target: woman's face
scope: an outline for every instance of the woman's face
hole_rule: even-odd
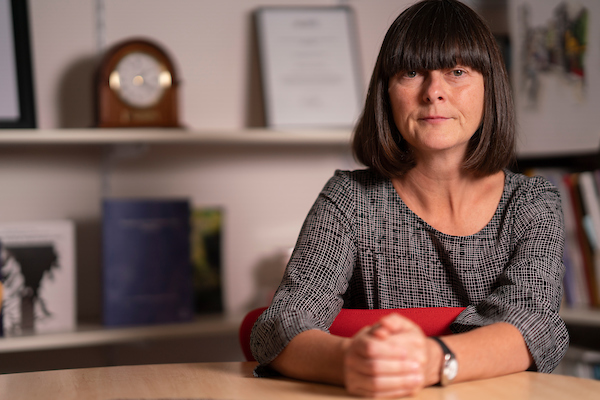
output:
[[[432,154],[440,151],[455,153],[462,162],[469,140],[481,124],[484,105],[484,79],[481,73],[469,67],[457,66],[450,69],[401,72],[390,79],[388,89],[394,120],[399,131],[418,156]]]

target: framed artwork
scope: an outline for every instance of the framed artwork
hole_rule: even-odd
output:
[[[595,28],[600,17],[600,0],[514,0],[509,3],[509,17],[511,21],[512,74],[519,140],[517,150],[520,156],[530,157],[538,155],[560,154],[567,155],[598,151],[600,140],[597,117],[600,101],[600,77],[597,72],[600,65],[600,36]]]
[[[29,36],[29,30],[27,4],[27,0],[0,0],[0,128],[10,129],[15,128],[36,128],[33,88],[32,69]]]
[[[331,7],[275,7],[261,7],[255,12],[255,17],[266,122],[268,127],[279,128],[349,127],[354,125],[359,115],[363,97],[353,11],[348,7],[343,6]]]

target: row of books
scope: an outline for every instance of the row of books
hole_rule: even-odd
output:
[[[532,174],[542,175],[552,182],[560,191],[565,224],[565,248],[563,260],[565,265],[564,290],[564,304],[570,308],[581,308],[600,307],[600,170],[579,172],[567,172],[559,170],[543,169],[528,172]]]
[[[103,323],[108,326],[122,326],[182,322],[191,320],[196,313],[222,312],[220,272],[220,247],[222,212],[219,208],[192,208],[187,199],[112,199],[104,201],[102,219],[102,281]],[[0,281],[3,286],[0,331],[2,336],[16,336],[24,334],[70,331],[76,327],[76,227],[72,220],[0,223]]]
[[[571,346],[567,352],[564,358],[559,366],[560,370],[558,372],[564,375],[574,376],[582,378],[593,379],[600,380],[600,352],[592,350]]]

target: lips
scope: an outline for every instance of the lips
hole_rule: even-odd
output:
[[[450,118],[442,116],[433,115],[431,116],[427,116],[419,118],[421,120],[428,122],[433,122],[431,123],[439,122],[443,122],[449,120]]]

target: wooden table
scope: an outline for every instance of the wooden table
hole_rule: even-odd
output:
[[[225,363],[172,364],[110,367],[36,372],[0,375],[0,399],[20,400],[45,399],[68,400],[165,399],[211,399],[234,400],[251,399],[262,400],[301,399],[356,400],[339,387],[304,382],[283,378],[253,378],[252,371],[255,363],[233,362]],[[434,387],[425,389],[415,398],[440,400],[497,399],[509,400],[532,399],[546,400],[559,399],[600,399],[600,381],[596,381],[564,376],[524,372],[498,378],[458,384],[446,388]]]

